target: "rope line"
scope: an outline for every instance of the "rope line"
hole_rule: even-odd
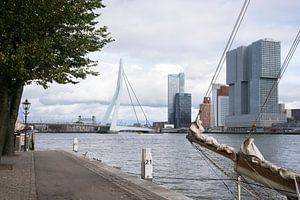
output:
[[[224,172],[221,167],[220,167],[214,162],[206,155],[205,154],[200,147],[198,148],[195,144],[191,142],[192,146],[197,150],[198,150],[199,154],[204,158],[204,160],[212,171],[214,172],[216,176],[220,179],[217,173],[213,167],[212,167],[208,161],[210,161],[213,165],[227,176],[228,176],[226,172],[225,174]],[[236,197],[230,189],[228,185],[222,180],[221,180],[223,184],[230,193],[234,198],[235,200],[236,198]]]
[[[213,77],[210,83],[207,91],[205,95],[205,97],[209,95],[211,91],[213,83],[215,83],[221,70],[223,65],[225,61],[226,56],[226,52],[230,49],[233,42],[235,38],[240,26],[242,22],[248,7],[250,2],[250,0],[245,0],[241,10],[236,21],[233,29],[230,35],[229,39],[226,44],[225,48],[219,61]]]
[[[232,178],[192,178],[176,177],[158,176],[154,176],[154,178],[166,179],[177,180],[195,181],[232,181],[236,182],[236,179]],[[251,183],[247,181],[246,180],[242,175],[241,177],[245,180],[241,180],[241,183],[245,183],[244,184],[256,186],[262,188],[269,189],[273,189],[267,186],[256,183]],[[140,176],[140,174],[131,172],[125,172],[132,175]],[[286,190],[281,190],[279,191],[286,192],[290,192]],[[253,190],[252,192],[256,189],[252,188]]]

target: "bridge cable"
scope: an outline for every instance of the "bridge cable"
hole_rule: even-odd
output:
[[[128,84],[125,78],[124,77],[124,71],[123,73],[123,77],[125,81],[124,80],[126,87],[127,91],[131,102],[131,104],[133,108],[136,119],[138,124],[140,123],[138,118],[136,110],[133,102],[131,94],[129,90]]]
[[[150,124],[148,119],[140,103],[139,99],[138,99],[136,94],[134,90],[133,89],[132,85],[131,85],[125,72],[123,74],[125,79],[127,80],[128,84],[131,89],[132,93],[133,93],[136,100],[145,118],[146,123],[149,127],[150,125]]]

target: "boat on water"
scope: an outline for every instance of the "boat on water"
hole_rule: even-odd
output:
[[[238,176],[245,176],[269,188],[273,189],[287,197],[287,199],[292,200],[300,199],[299,187],[300,183],[300,174],[297,173],[285,168],[277,166],[265,159],[262,154],[254,143],[254,139],[248,136],[241,145],[239,152],[232,147],[226,144],[221,144],[214,138],[203,133],[204,129],[199,115],[198,115],[195,121],[192,123],[188,133],[187,138],[193,145],[203,147],[225,157],[234,162],[234,170]]]

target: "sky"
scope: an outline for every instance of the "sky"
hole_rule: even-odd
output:
[[[184,0],[104,0],[103,2],[107,7],[100,11],[99,26],[106,25],[115,41],[107,45],[99,52],[90,53],[89,57],[97,61],[98,65],[94,69],[99,72],[101,76],[89,76],[76,85],[69,84],[65,85],[52,84],[49,89],[45,90],[40,86],[34,84],[25,87],[22,100],[27,98],[32,104],[30,110],[29,121],[36,122],[70,122],[75,121],[79,115],[88,118],[95,116],[97,121],[100,122],[111,99],[115,90],[120,57],[122,59],[125,72],[131,84],[143,107],[150,122],[157,121],[167,121],[167,75],[181,72],[185,72],[185,91],[192,94],[192,119],[196,116],[199,106],[204,96],[233,27],[244,1],[240,0]],[[272,38],[281,42],[281,56],[283,61],[300,27],[300,0],[252,0],[231,49],[244,45],[248,45],[255,41],[265,38]],[[287,109],[300,108],[300,80],[300,50],[298,49],[295,53],[286,72],[279,85],[279,103],[285,103]],[[135,121],[135,116],[125,88],[117,121],[119,125],[128,125]],[[225,83],[225,71],[226,65],[224,65],[217,82]],[[139,121],[144,121],[142,113],[138,110]]]

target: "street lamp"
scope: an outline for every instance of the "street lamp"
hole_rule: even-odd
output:
[[[23,112],[25,119],[25,134],[24,147],[24,151],[28,150],[27,149],[26,147],[27,147],[26,141],[27,131],[27,116],[28,116],[31,103],[30,103],[26,98],[24,102],[22,102]]]

